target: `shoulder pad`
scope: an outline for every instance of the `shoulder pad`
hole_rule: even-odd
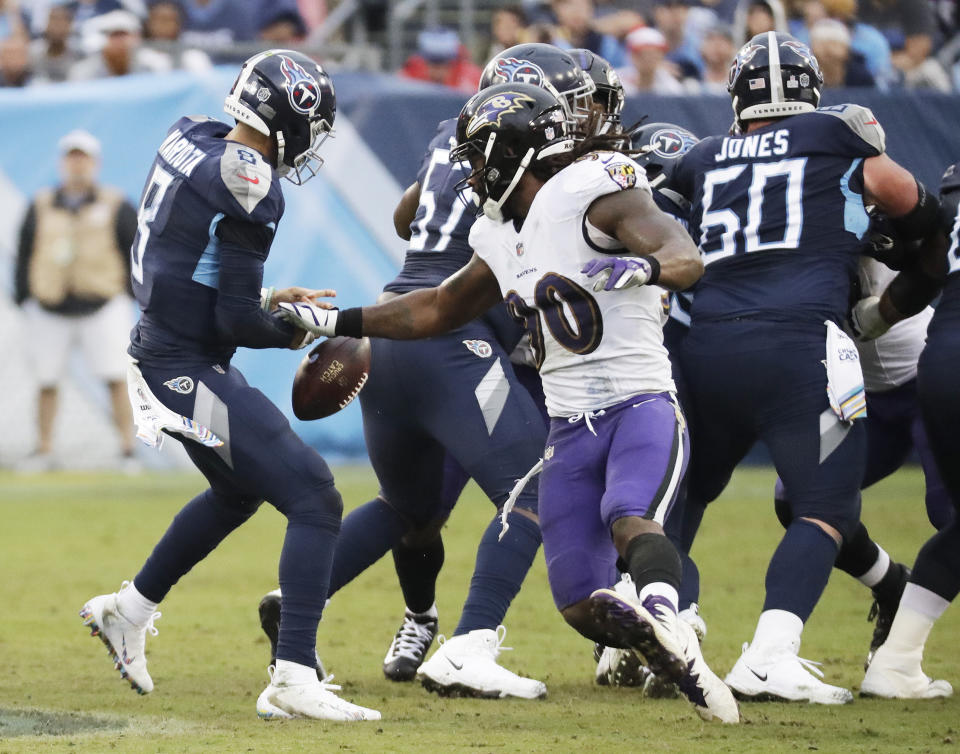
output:
[[[220,159],[220,176],[226,188],[237,202],[248,214],[252,214],[258,205],[269,193],[273,180],[273,170],[256,151],[234,142],[228,142]]]
[[[184,117],[185,119],[196,123],[202,123],[214,120],[216,120],[208,116],[204,115],[189,115]]]
[[[843,122],[851,131],[881,154],[885,152],[885,132],[870,109],[866,107],[854,104],[844,104],[834,106],[819,108],[816,112],[834,116]]]
[[[631,158],[618,152],[590,152],[577,160],[559,174],[564,176],[563,187],[569,194],[594,194],[595,198],[606,193],[635,188],[650,191],[644,170]]]
[[[433,147],[445,147],[451,149],[456,145],[456,130],[457,118],[444,120],[440,122],[431,145]]]

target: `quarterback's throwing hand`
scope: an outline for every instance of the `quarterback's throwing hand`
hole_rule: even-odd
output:
[[[326,309],[310,303],[283,302],[278,305],[278,315],[292,324],[317,336],[325,336],[330,337],[334,335],[338,312],[336,308]]]
[[[646,284],[652,278],[652,267],[646,259],[627,257],[610,257],[603,259],[595,259],[588,262],[581,268],[581,273],[590,278],[596,278],[593,287],[594,292],[617,290]]]

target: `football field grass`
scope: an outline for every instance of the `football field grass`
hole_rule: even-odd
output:
[[[636,690],[600,688],[593,683],[592,646],[566,626],[552,605],[541,554],[508,615],[503,665],[546,682],[550,695],[543,701],[445,700],[416,685],[389,683],[380,672],[383,655],[402,614],[403,605],[389,556],[336,596],[326,612],[318,636],[319,651],[346,699],[381,710],[384,720],[375,723],[261,722],[255,715],[255,699],[267,683],[268,645],[259,628],[256,607],[261,594],[274,587],[284,519],[267,505],[172,590],[146,648],[156,691],[141,698],[119,679],[102,644],[82,627],[77,612],[88,597],[116,589],[133,575],[179,507],[203,486],[197,474],[125,476],[63,473],[35,477],[0,475],[0,752],[276,752],[323,751],[440,753],[458,751],[535,752],[651,751],[708,752],[836,751],[917,752],[952,750],[960,741],[960,698],[908,702],[859,699],[842,709],[769,703],[742,706],[743,725],[703,724],[684,700],[644,700]],[[708,511],[694,552],[702,570],[702,612],[710,630],[703,646],[706,659],[722,677],[751,637],[762,603],[766,563],[781,533],[770,503],[774,477],[768,469],[739,470],[726,494]],[[801,656],[822,662],[827,681],[852,688],[859,684],[872,626],[865,621],[870,604],[868,590],[837,571],[805,631]],[[909,468],[865,493],[864,521],[893,557],[910,562],[931,530],[923,512],[921,475]],[[441,632],[453,630],[467,589],[477,543],[494,509],[471,485],[445,530],[446,562],[438,590]],[[952,607],[936,626],[927,647],[926,672],[960,685],[960,608]],[[348,509],[373,497],[377,484],[366,467],[335,470]]]

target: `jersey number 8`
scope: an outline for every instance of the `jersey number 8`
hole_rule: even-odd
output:
[[[148,182],[138,214],[138,228],[137,235],[131,247],[131,275],[138,283],[143,284],[143,259],[150,233],[150,223],[155,220],[165,194],[175,177],[157,164]]]

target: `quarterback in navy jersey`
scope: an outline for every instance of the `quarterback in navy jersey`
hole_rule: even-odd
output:
[[[953,688],[948,681],[931,679],[922,671],[924,645],[934,624],[960,592],[960,474],[957,462],[960,451],[957,432],[960,415],[956,378],[960,364],[960,162],[947,169],[941,184],[941,236],[925,248],[925,259],[914,270],[904,270],[890,284],[879,299],[866,298],[854,308],[867,313],[866,320],[878,325],[871,334],[876,334],[923,307],[939,291],[939,283],[945,279],[942,295],[928,328],[926,344],[918,362],[917,388],[923,417],[934,458],[955,510],[952,519],[923,545],[917,557],[885,643],[876,652],[861,684],[861,693],[890,698],[932,698],[952,695]]]
[[[863,204],[871,202],[892,218],[901,237],[909,241],[929,233],[939,204],[913,177],[885,154],[884,131],[868,109],[851,104],[817,109],[823,78],[811,50],[788,35],[771,32],[755,36],[740,51],[731,68],[730,89],[740,134],[705,138],[684,156],[674,175],[676,189],[692,202],[690,231],[699,244],[706,268],[692,305],[690,330],[680,355],[692,405],[692,435],[697,439],[688,482],[691,495],[707,504],[721,493],[738,463],[758,438],[768,446],[779,474],[790,491],[791,522],[768,568],[766,602],[753,640],[725,680],[743,699],[774,697],[832,704],[852,701],[850,691],[821,682],[806,670],[798,655],[802,628],[824,589],[840,543],[854,532],[859,520],[859,489],[864,473],[863,385],[855,347],[837,326],[844,321],[868,218]]]
[[[305,55],[290,50],[270,50],[246,60],[225,102],[225,111],[237,120],[235,127],[209,118],[183,118],[173,125],[160,146],[144,187],[131,256],[131,274],[142,317],[131,333],[129,386],[139,438],[156,446],[165,432],[181,442],[210,485],[180,511],[135,578],[116,593],[91,598],[80,611],[86,625],[105,642],[122,676],[141,694],[153,689],[144,654],[146,632],[155,633],[156,608],[173,585],[267,500],[289,520],[280,561],[280,581],[287,594],[280,622],[278,652],[270,683],[257,700],[257,714],[264,719],[299,717],[348,721],[380,719],[380,713],[344,701],[316,676],[316,629],[326,597],[343,504],[324,459],[296,436],[285,417],[229,363],[236,348],[297,348],[312,341],[310,334],[274,315],[273,310],[282,302],[309,301],[326,292],[299,288],[262,290],[263,266],[284,207],[279,181],[283,175],[298,185],[313,176],[320,162],[316,150],[331,131],[336,110],[334,89],[325,71]]]

